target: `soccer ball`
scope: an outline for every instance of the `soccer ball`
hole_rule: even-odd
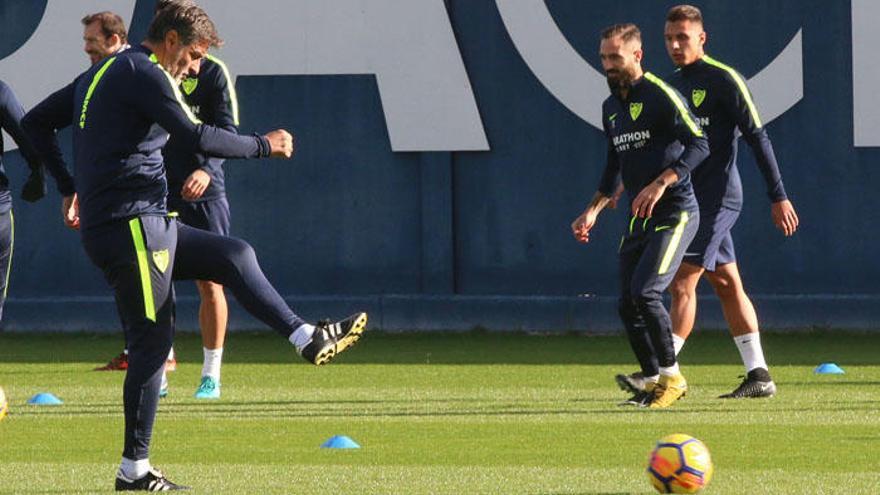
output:
[[[2,387],[0,387],[0,420],[2,420],[6,415],[8,411],[8,401],[5,393]]]
[[[671,434],[660,439],[651,453],[647,470],[647,474],[652,485],[659,493],[692,494],[698,492],[707,486],[712,476],[714,468],[708,449],[700,440],[685,434]]]

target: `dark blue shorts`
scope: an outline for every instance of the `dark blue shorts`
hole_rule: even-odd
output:
[[[180,199],[168,198],[168,211],[177,212],[181,222],[192,227],[229,237],[230,229],[230,209],[226,196],[211,200],[191,202]]]
[[[733,239],[730,231],[736,222],[740,213],[739,211],[721,207],[720,209],[700,212],[700,224],[695,238],[686,251],[684,257],[683,262],[702,267],[709,271],[715,271],[717,265],[729,264],[736,261]]]

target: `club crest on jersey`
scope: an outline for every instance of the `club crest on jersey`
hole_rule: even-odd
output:
[[[183,80],[181,84],[182,88],[187,95],[191,95],[195,90],[198,84],[198,78],[190,78],[188,77]]]
[[[157,251],[153,251],[152,255],[154,263],[159,270],[164,274],[169,265],[170,258],[168,249]]]
[[[643,108],[643,103],[639,102],[633,102],[635,103],[630,103],[629,110],[632,120],[636,121],[642,112]]]
[[[699,108],[704,101],[707,93],[705,89],[694,89],[692,92],[692,100],[695,108]]]

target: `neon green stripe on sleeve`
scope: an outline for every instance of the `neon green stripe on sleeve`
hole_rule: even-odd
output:
[[[703,137],[703,133],[701,129],[691,117],[686,105],[681,99],[674,89],[648,71],[643,75],[646,79],[661,88],[670,99],[682,117],[684,121],[693,134],[698,137]]]
[[[145,313],[146,318],[154,322],[156,321],[156,315],[147,252],[141,228],[141,224],[139,218],[134,218],[129,221],[129,224],[136,253],[143,294]]]
[[[212,61],[217,64],[221,68],[226,80],[230,100],[234,123],[237,127],[239,124],[239,107],[234,82],[226,65],[223,61],[209,54],[206,54],[207,59]]]
[[[755,104],[747,87],[745,82],[740,74],[736,72],[733,68],[722,63],[704,54],[703,60],[707,63],[726,71],[734,80],[744,99],[745,100],[753,120],[757,128],[761,128],[762,124]]]
[[[90,100],[99,82],[108,68],[116,59],[116,57],[112,57],[107,60],[95,74],[87,90],[82,106],[79,122],[79,126],[82,130],[85,126],[87,110],[89,105]]]

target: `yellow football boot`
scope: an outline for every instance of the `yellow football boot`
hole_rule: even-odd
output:
[[[661,374],[658,382],[654,390],[654,397],[648,407],[652,409],[663,408],[669,407],[676,401],[685,395],[687,391],[687,383],[683,375],[679,374],[674,376],[666,376]]]

